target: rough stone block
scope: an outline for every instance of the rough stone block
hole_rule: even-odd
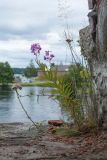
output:
[[[93,0],[88,0],[88,3],[89,9],[93,9],[94,5],[93,4]]]

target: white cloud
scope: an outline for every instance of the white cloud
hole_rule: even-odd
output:
[[[71,30],[74,40],[77,40],[79,37],[78,32],[83,26],[87,24],[87,17],[88,9],[87,0],[53,0],[22,0],[17,0],[19,1],[11,0],[0,0],[0,55],[0,61],[9,61],[12,66],[14,66],[25,67],[33,56],[30,52],[30,47],[31,43],[38,42],[41,44],[45,51],[46,50],[52,50],[56,57],[56,61],[65,61],[65,60],[67,56],[66,46],[64,41],[63,32],[66,27],[66,21],[71,29]],[[58,17],[59,13],[58,1],[68,1],[69,15],[66,20],[63,18],[61,19]],[[79,54],[80,53],[79,49],[77,49]],[[60,15],[62,11],[63,10],[60,10]],[[76,48],[78,48],[77,45]]]

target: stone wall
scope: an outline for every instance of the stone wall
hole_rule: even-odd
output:
[[[81,51],[82,55],[88,60],[93,58],[91,57],[93,57],[97,56],[95,54],[95,45],[93,41],[91,33],[92,33],[92,30],[90,26],[89,26],[85,27],[85,28],[80,30],[80,41]]]
[[[89,12],[88,16],[89,18],[89,26],[81,30],[80,31],[80,39],[81,51],[84,56],[87,60],[89,64],[91,73],[92,73],[92,77],[94,84],[95,96],[97,97],[96,100],[96,104],[99,115],[98,117],[100,121],[101,116],[102,118],[103,125],[106,129],[107,127],[107,0],[89,0],[89,9],[93,9]],[[92,3],[93,1],[93,5]]]

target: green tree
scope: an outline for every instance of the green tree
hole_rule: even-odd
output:
[[[28,77],[28,78],[37,76],[37,69],[36,69],[34,64],[33,61],[34,60],[31,60],[29,66],[26,67],[24,71],[25,76]]]
[[[8,83],[12,83],[12,82],[14,78],[13,71],[8,62],[2,63],[4,62],[0,62],[0,83],[3,85],[7,85]]]

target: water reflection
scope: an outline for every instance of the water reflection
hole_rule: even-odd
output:
[[[39,102],[38,104],[36,95],[41,93],[39,92],[41,92],[43,88],[39,87],[22,87],[24,88],[20,91],[21,95],[28,95],[32,94],[32,96],[29,96],[22,98],[22,101],[25,107],[29,114],[35,122],[36,121],[41,121],[51,119],[62,119],[63,117],[62,112],[61,114],[61,109],[57,103],[45,96],[41,97],[39,97]],[[0,122],[29,122],[18,101],[17,97],[15,93],[15,91],[13,91],[9,88],[0,88]],[[50,90],[46,88],[45,88],[45,90]]]
[[[13,94],[13,93],[10,87],[6,86],[0,86],[0,100],[4,100],[2,99],[6,100],[10,99]]]

